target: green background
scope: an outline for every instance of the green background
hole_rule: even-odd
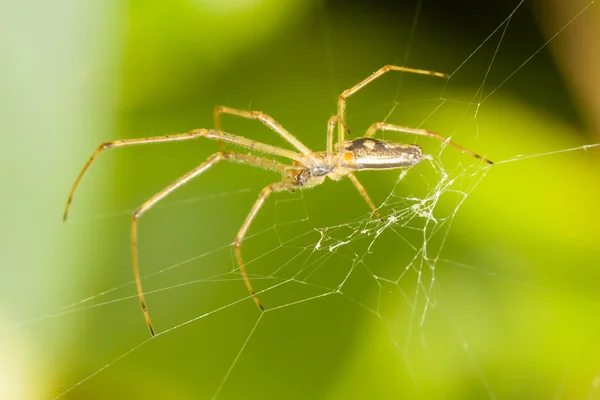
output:
[[[599,294],[600,266],[598,147],[502,163],[519,155],[540,154],[599,142],[584,121],[550,53],[544,50],[519,67],[546,42],[527,3],[519,8],[497,48],[503,29],[472,53],[517,5],[500,2],[487,12],[466,3],[395,6],[391,3],[233,0],[153,2],[27,2],[3,5],[2,122],[2,198],[0,313],[2,398],[52,398],[70,389],[63,398],[211,398],[224,380],[218,398],[434,398],[465,399],[600,398]],[[239,165],[218,165],[147,213],[139,223],[140,262],[150,313],[158,332],[179,327],[144,343],[148,336],[132,281],[129,241],[131,213],[149,197],[218,150],[216,143],[205,140],[110,150],[100,157],[81,184],[68,223],[60,221],[65,199],[80,168],[100,142],[184,132],[213,125],[212,110],[217,105],[267,112],[314,151],[324,150],[326,121],[334,112],[338,94],[387,63],[454,73],[449,80],[390,73],[349,100],[348,122],[355,137],[377,120],[432,129],[499,163],[490,169],[449,147],[443,149],[433,140],[417,140],[469,196],[456,213],[459,195],[444,195],[435,211],[440,233],[427,235],[427,262],[418,254],[424,220],[415,219],[417,230],[399,223],[387,227],[375,241],[373,235],[384,225],[369,218],[366,205],[348,182],[330,183],[302,193],[273,195],[254,223],[242,249],[258,291],[286,281],[261,297],[268,310],[261,318],[236,272],[231,243],[260,189],[279,178],[271,173]],[[412,203],[405,198],[431,193],[443,175],[426,161],[398,183],[398,170],[358,175],[387,219]],[[223,130],[273,144],[286,145],[258,122],[224,117]],[[363,229],[370,231],[331,252],[326,248]],[[333,292],[351,270],[341,294]],[[228,372],[247,338],[251,337],[232,370]],[[598,17],[598,6],[592,6],[585,16]],[[416,139],[402,135],[396,139],[413,143]],[[430,264],[436,267],[432,286]]]

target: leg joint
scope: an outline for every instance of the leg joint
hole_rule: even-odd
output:
[[[273,120],[268,116],[262,112],[258,111],[254,111],[251,113],[254,118],[259,120],[260,121],[265,124],[267,124]]]
[[[208,132],[210,132],[209,130],[205,129],[197,129],[190,131],[188,134],[188,136],[207,136]]]

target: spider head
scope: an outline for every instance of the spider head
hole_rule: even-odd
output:
[[[290,173],[294,185],[299,186],[305,186],[310,187],[322,183],[327,175],[335,169],[335,165],[320,162],[324,155],[317,153],[313,153],[317,162],[313,163],[314,165],[309,164],[307,165],[298,162],[294,162],[294,165],[291,170]]]
[[[423,158],[423,153],[420,146],[412,144],[405,144],[366,137],[345,141],[341,150],[344,154],[342,160],[342,166],[352,169],[392,169],[411,166],[420,162]]]

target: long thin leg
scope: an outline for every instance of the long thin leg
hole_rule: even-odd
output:
[[[213,115],[214,115],[214,125],[215,129],[220,131],[221,129],[220,112],[219,107],[215,107]],[[219,140],[218,143],[221,152],[226,152],[226,148],[224,142],[223,142]]]
[[[333,138],[335,126],[337,121],[337,116],[333,116],[329,118],[327,125],[327,141],[326,146],[328,158],[330,161],[333,155],[334,149],[334,147]]]
[[[132,214],[132,258],[134,274],[139,298],[144,316],[152,337],[156,334],[151,322],[144,297],[138,265],[137,244],[137,221],[141,216],[158,202],[174,191],[222,160],[233,161],[262,167],[283,173],[285,167],[271,160],[261,158],[253,155],[233,153],[225,153],[219,152],[208,158],[207,161],[187,173],[153,196],[148,200]],[[251,289],[248,279],[244,271],[244,276],[247,285]]]
[[[382,217],[381,215],[372,201],[363,185],[360,183],[353,173],[347,173],[348,176],[358,190],[361,195],[367,203],[372,210],[375,215],[376,215],[381,221]]]
[[[302,162],[306,160],[306,157],[299,153],[278,147],[266,144],[239,136],[227,133],[222,131],[201,129],[200,131],[204,131],[203,137],[214,140],[221,140],[225,142],[244,147],[250,150],[254,150],[268,154],[284,157],[292,160]]]
[[[298,161],[302,160],[302,155],[292,151],[261,143],[238,136],[216,130],[198,129],[187,133],[171,135],[132,139],[120,140],[102,143],[92,155],[82,169],[77,178],[69,194],[62,219],[66,221],[74,194],[83,176],[93,162],[100,154],[103,150],[115,147],[121,147],[145,144],[190,140],[195,139],[200,137],[227,142],[247,148],[265,153],[288,158]]]
[[[235,109],[223,106],[217,106],[214,111],[215,125],[216,130],[220,130],[220,118],[222,113],[233,115],[245,118],[258,120],[277,133],[296,148],[296,149],[307,156],[313,152],[303,144],[294,136],[270,116],[260,111],[247,111]]]
[[[264,309],[252,287],[244,265],[240,249],[242,242],[249,227],[255,217],[266,199],[271,193],[290,189],[289,183],[284,182],[278,182],[270,185],[264,188],[260,193],[258,198],[247,216],[234,241],[234,248],[238,263],[245,283],[254,301],[260,310],[264,311]]]
[[[431,137],[453,146],[462,152],[470,155],[489,164],[493,165],[492,161],[473,152],[434,132],[422,129],[406,127],[379,122],[372,125],[367,129],[365,136],[368,137],[372,137],[377,130],[401,132],[422,136]]]
[[[333,138],[334,134],[335,126],[338,121],[338,119],[337,115],[330,117],[328,121],[327,132],[327,148],[328,160],[332,161],[331,160],[334,152],[334,142]],[[346,125],[346,133],[350,133],[347,127]]]
[[[337,114],[339,123],[338,128],[338,143],[343,143],[344,139],[345,131],[347,128],[344,118],[346,107],[346,99],[358,91],[371,82],[389,71],[397,71],[447,78],[447,74],[427,70],[415,69],[392,65],[386,65],[353,87],[344,91],[339,97],[338,102],[338,112]]]

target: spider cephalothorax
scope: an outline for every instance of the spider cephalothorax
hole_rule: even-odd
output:
[[[156,203],[178,188],[204,172],[220,161],[229,161],[261,167],[281,174],[282,181],[268,185],[260,193],[239,231],[233,244],[240,271],[252,298],[260,310],[264,309],[253,289],[245,269],[240,249],[241,244],[251,223],[266,199],[273,192],[320,185],[328,177],[336,181],[346,176],[350,179],[375,215],[382,218],[364,188],[354,175],[353,171],[390,169],[408,167],[418,163],[425,157],[420,147],[413,144],[407,144],[372,138],[378,130],[400,132],[437,139],[487,163],[492,164],[489,160],[431,131],[379,122],[370,126],[363,137],[345,141],[347,127],[344,117],[347,98],[388,71],[400,71],[439,77],[448,77],[437,72],[386,65],[339,96],[337,114],[330,118],[327,125],[327,151],[313,152],[271,117],[259,111],[244,111],[220,106],[215,108],[215,129],[198,129],[182,134],[124,140],[102,143],[83,167],[70,192],[64,214],[66,220],[73,196],[82,177],[96,157],[105,149],[140,144],[189,140],[201,137],[218,141],[222,150],[212,155],[204,162],[153,196],[137,209],[132,216],[132,235],[131,240],[133,267],[138,294],[146,322],[151,334],[155,334],[145,303],[138,266],[137,249],[137,220]],[[260,121],[284,138],[296,150],[294,151],[262,143],[240,136],[220,131],[220,118],[223,113]],[[252,154],[245,154],[225,150],[224,143],[236,145],[251,151],[292,160],[292,165],[284,165],[272,159]],[[334,146],[333,135],[336,123],[338,127],[338,143]]]
[[[307,161],[302,162],[294,161],[291,175],[296,186],[314,186],[321,183],[330,173],[336,169],[337,165],[333,163],[333,158],[327,159],[326,153],[313,153]]]

